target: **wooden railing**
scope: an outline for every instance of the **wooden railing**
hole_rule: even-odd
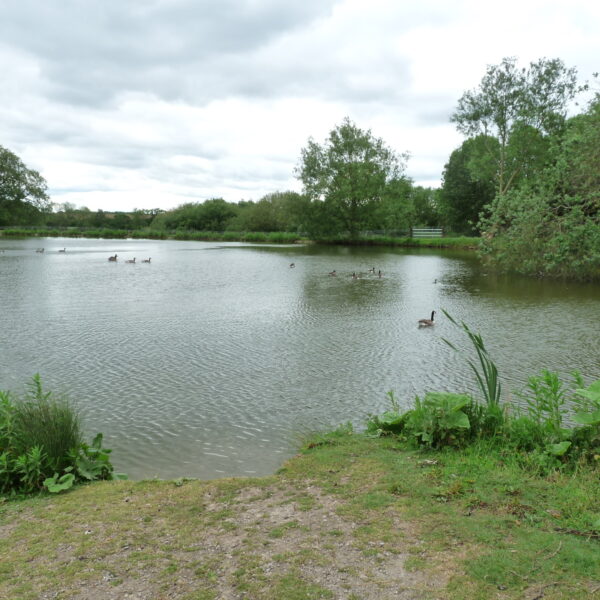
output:
[[[412,228],[411,233],[411,237],[416,238],[426,238],[443,237],[443,228]]]

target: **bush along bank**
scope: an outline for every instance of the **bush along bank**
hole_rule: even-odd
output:
[[[40,377],[37,373],[28,386],[27,394],[20,398],[13,398],[9,392],[0,390],[0,493],[9,496],[32,494],[44,491],[55,493],[71,488],[74,484],[98,480],[126,479],[126,475],[115,472],[110,460],[111,450],[102,447],[103,434],[98,433],[90,445],[83,440],[79,416],[66,400],[54,397],[51,392],[44,392]]]
[[[407,446],[435,450],[450,448],[463,448],[483,442],[507,460],[511,460],[526,470],[545,476],[554,471],[575,472],[585,467],[600,468],[600,379],[586,386],[579,372],[572,373],[575,390],[571,393],[556,373],[544,369],[540,375],[530,377],[525,392],[519,395],[521,404],[500,403],[501,388],[497,367],[489,355],[480,334],[473,333],[465,323],[459,324],[445,311],[447,317],[466,333],[475,350],[476,359],[466,358],[476,378],[481,394],[481,400],[465,394],[430,392],[423,398],[416,397],[413,408],[401,411],[393,392],[388,392],[391,408],[382,414],[369,416],[366,432],[373,435],[392,435]],[[597,521],[591,524],[600,533],[600,513]],[[443,340],[455,350],[451,342]]]

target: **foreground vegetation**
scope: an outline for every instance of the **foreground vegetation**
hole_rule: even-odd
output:
[[[0,391],[0,493],[10,497],[39,492],[43,490],[55,493],[71,488],[74,484],[86,481],[120,478],[126,478],[123,474],[114,473],[110,458],[110,450],[102,447],[102,434],[98,434],[90,446],[83,441],[79,417],[73,407],[63,399],[54,397],[51,392],[44,392],[39,375],[34,375],[25,395],[14,399],[8,391]]]
[[[451,449],[418,452],[403,446],[393,437],[371,437],[343,428],[331,434],[313,437],[274,477],[194,481],[100,482],[51,497],[40,497],[0,505],[1,597],[31,600],[44,597],[75,598],[171,597],[189,600],[231,598],[316,600],[322,598],[384,599],[401,597],[458,599],[593,598],[600,589],[600,542],[588,528],[600,504],[598,471],[582,469],[576,475],[555,471],[543,478],[530,473],[492,445],[482,441],[459,452]]]
[[[137,597],[200,600],[231,598],[314,600],[324,598],[364,599],[411,598],[477,599],[594,598],[600,591],[600,381],[586,386],[580,374],[574,374],[574,391],[550,371],[531,378],[519,406],[500,404],[501,388],[498,371],[480,336],[447,314],[471,344],[474,355],[464,354],[479,384],[480,396],[431,392],[404,411],[390,391],[391,410],[369,417],[366,433],[355,433],[349,424],[331,433],[314,435],[304,443],[301,453],[286,463],[275,476],[205,482],[183,479],[172,481],[108,481],[82,485],[52,496],[45,494],[0,504],[0,597],[27,599],[45,598]],[[13,417],[3,420],[3,448],[17,448],[6,440],[6,431],[29,433],[48,417],[30,419],[25,429],[4,396],[4,406]],[[30,394],[33,408],[51,399],[36,378]],[[61,431],[73,431],[72,421],[59,412]],[[39,452],[50,455],[48,443],[34,439]]]

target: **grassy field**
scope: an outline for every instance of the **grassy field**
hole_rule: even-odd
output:
[[[462,451],[425,453],[400,447],[392,438],[372,438],[342,430],[314,438],[276,474],[266,478],[95,483],[57,495],[0,503],[0,597],[11,600],[121,598],[208,600],[226,598],[278,600],[423,598],[456,599],[515,599],[600,598],[600,539],[587,526],[600,507],[599,471],[589,468],[575,475],[554,474],[545,478],[534,477],[511,466],[481,445]]]

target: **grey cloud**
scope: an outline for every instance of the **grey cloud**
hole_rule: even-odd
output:
[[[211,57],[250,52],[265,45],[274,38],[301,27],[330,11],[331,2],[315,0],[289,4],[273,0],[258,2],[223,0],[213,2],[173,1],[141,4],[114,0],[89,2],[47,0],[42,3],[32,0],[21,1],[9,0],[0,21],[0,36],[4,42],[38,58],[51,95],[72,104],[94,105],[109,102],[119,90],[151,90],[163,97],[179,97],[185,92],[185,80],[202,75],[203,68],[211,63]]]

